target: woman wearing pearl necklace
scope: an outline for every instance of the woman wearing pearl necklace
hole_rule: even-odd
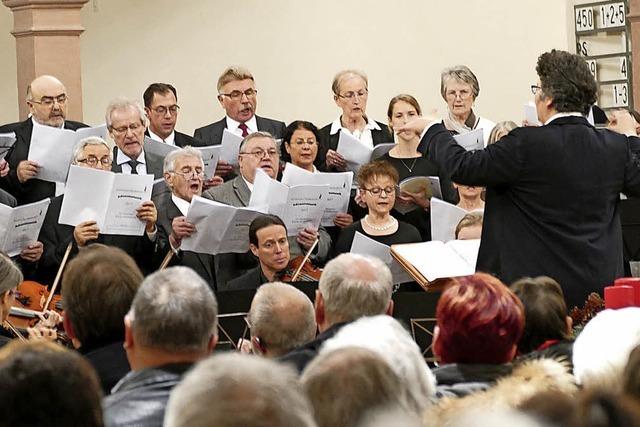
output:
[[[392,165],[385,161],[376,161],[362,166],[358,173],[357,180],[359,184],[359,191],[362,201],[366,204],[368,212],[362,220],[358,221],[343,229],[340,234],[335,246],[335,255],[350,251],[356,231],[374,240],[387,245],[402,243],[412,243],[422,241],[420,234],[414,226],[398,220],[390,214],[395,202],[398,180],[398,173]]]

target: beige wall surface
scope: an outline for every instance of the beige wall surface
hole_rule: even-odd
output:
[[[467,0],[463,1],[397,0],[392,2],[376,0],[247,0],[240,2],[216,0],[92,0],[83,9],[82,61],[85,123],[96,124],[103,121],[104,108],[111,98],[120,95],[139,98],[147,85],[155,81],[170,82],[177,87],[181,109],[178,130],[191,134],[195,128],[220,119],[224,114],[215,97],[217,77],[228,64],[245,65],[255,74],[258,91],[258,114],[283,120],[308,119],[321,126],[334,119],[339,113],[332,99],[330,88],[334,72],[344,68],[359,68],[368,73],[370,81],[368,115],[384,122],[389,98],[403,91],[415,95],[425,109],[434,108],[444,111],[444,104],[439,94],[439,78],[442,68],[459,63],[467,64],[479,77],[481,88],[476,111],[491,120],[522,120],[522,104],[530,99],[529,85],[536,82],[535,61],[540,52],[554,48],[573,50],[572,0]],[[15,76],[15,52],[13,37],[3,30],[0,39],[0,89],[3,95],[0,107],[0,123],[17,119]],[[12,23],[10,10],[3,8],[0,12],[0,29]]]

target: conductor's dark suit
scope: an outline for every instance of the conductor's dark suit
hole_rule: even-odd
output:
[[[497,143],[479,151],[467,152],[455,143],[450,133],[440,124],[432,125],[422,139],[418,150],[451,174],[452,180],[461,184],[487,186],[487,194],[481,244],[476,269],[495,274],[508,284],[524,276],[547,275],[557,280],[562,287],[569,306],[582,306],[588,294],[594,292],[602,293],[604,287],[623,274],[623,260],[621,228],[618,210],[620,192],[636,195],[640,194],[640,166],[638,140],[606,130],[596,130],[582,117],[561,117],[542,127],[517,128]]]
[[[160,246],[160,253],[163,257],[171,249],[168,238],[172,231],[172,222],[175,217],[182,216],[182,214],[171,198],[171,192],[166,192],[154,198],[158,214],[157,223]],[[214,259],[213,255],[180,250],[176,256],[175,253],[169,266],[180,265],[190,267],[202,277],[210,286],[212,290],[216,290],[215,281],[215,274]]]
[[[194,133],[194,138],[203,142],[207,145],[217,145],[221,143],[224,129],[226,129],[226,117],[219,121],[200,128],[196,129]],[[283,138],[284,132],[286,127],[283,122],[267,118],[260,117],[256,115],[256,122],[259,131],[269,132],[275,139],[279,139]]]
[[[8,175],[0,180],[0,186],[11,194],[16,198],[18,205],[22,205],[38,201],[46,198],[55,196],[55,183],[41,180],[36,178],[28,180],[24,183],[20,183],[17,176],[17,167],[20,162],[27,159],[33,130],[33,123],[31,118],[29,118],[23,122],[2,126],[1,132],[15,132],[16,138],[16,142],[7,154],[6,159],[10,167],[10,171]],[[82,123],[67,120],[64,123],[64,129],[76,130],[88,126]]]

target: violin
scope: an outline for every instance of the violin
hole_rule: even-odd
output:
[[[286,282],[305,281],[319,281],[322,271],[319,267],[314,266],[310,259],[311,254],[317,245],[319,241],[317,238],[304,256],[299,256],[290,261],[281,278],[281,280]]]

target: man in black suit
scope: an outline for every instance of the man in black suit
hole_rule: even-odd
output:
[[[247,69],[240,67],[228,67],[219,78],[217,85],[218,94],[217,98],[226,113],[225,117],[219,121],[197,129],[194,133],[194,138],[204,141],[206,145],[216,145],[221,143],[224,128],[243,137],[257,131],[264,131],[269,133],[276,139],[280,139],[284,136],[285,126],[284,122],[261,117],[255,115],[257,104],[257,92],[253,75]],[[232,166],[223,161],[218,164],[216,174],[225,177],[232,171]]]
[[[180,250],[182,239],[191,235],[195,230],[194,225],[186,221],[188,210],[193,196],[201,196],[203,187],[204,169],[202,157],[199,150],[188,147],[170,153],[166,156],[165,161],[164,175],[167,185],[171,191],[160,194],[153,199],[158,209],[159,253],[164,255],[169,251],[174,251],[174,255],[170,265],[183,265],[191,268],[201,276],[215,292],[216,288],[214,260],[213,255]]]
[[[263,284],[269,282],[280,281],[282,271],[288,266],[290,257],[286,226],[280,218],[274,215],[262,215],[252,221],[249,228],[250,249],[253,255],[258,258],[259,265],[241,276],[229,281],[228,286],[229,290],[246,289],[256,289]]]
[[[152,174],[156,180],[163,177],[163,158],[152,153],[146,153],[143,148],[146,125],[146,116],[145,112],[138,102],[122,98],[118,98],[110,103],[106,112],[106,123],[110,134],[116,146],[113,150],[113,162],[111,170],[116,173],[133,174]]]
[[[205,143],[183,133],[176,131],[175,129],[180,108],[177,102],[177,92],[174,86],[164,83],[152,83],[145,91],[143,95],[145,113],[149,121],[148,127],[145,133],[151,139],[180,147],[191,146],[205,146]]]
[[[596,100],[597,86],[583,58],[566,52],[553,50],[539,56],[536,70],[540,81],[532,86],[538,117],[543,126],[519,128],[484,150],[468,152],[456,144],[448,131],[434,118],[419,118],[396,131],[412,130],[420,133],[427,129],[418,149],[450,174],[453,181],[463,184],[487,187],[485,214],[477,270],[495,274],[508,284],[524,276],[548,275],[558,281],[562,286],[568,306],[583,305],[588,294],[592,292],[602,293],[604,287],[623,274],[621,226],[618,210],[620,192],[640,195],[640,164],[637,139],[591,126],[584,117]],[[626,126],[631,116],[621,114],[620,129],[635,136],[635,126]]]
[[[66,120],[67,106],[67,94],[65,86],[56,78],[52,76],[44,75],[33,80],[27,89],[27,96],[26,101],[30,111],[31,117],[22,122],[10,124],[0,127],[0,133],[15,132],[16,141],[6,157],[9,167],[8,175],[0,179],[0,186],[16,198],[18,205],[22,205],[38,201],[46,198],[55,196],[56,185],[52,182],[45,181],[35,178],[39,170],[38,163],[27,160],[29,151],[32,133],[34,126],[48,126],[75,130],[82,127],[88,127],[85,124]]]

